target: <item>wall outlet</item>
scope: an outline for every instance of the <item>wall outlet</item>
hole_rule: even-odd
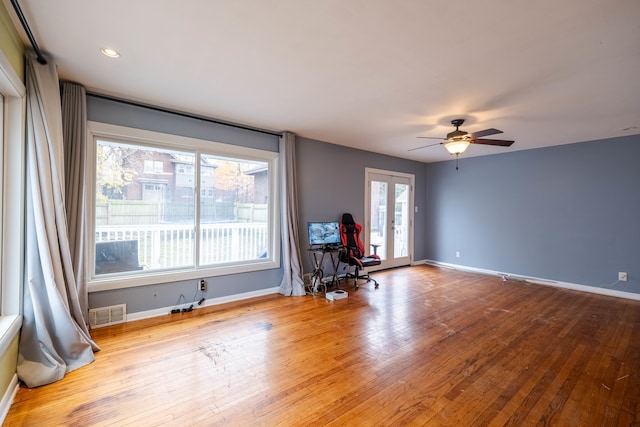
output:
[[[206,291],[207,289],[207,284],[206,280],[202,279],[201,279],[198,284],[199,287],[197,288],[201,291]]]
[[[455,254],[456,258],[460,258],[460,251],[456,251]]]
[[[627,273],[625,272],[619,272],[618,275],[618,280],[621,281],[627,281],[628,279]]]

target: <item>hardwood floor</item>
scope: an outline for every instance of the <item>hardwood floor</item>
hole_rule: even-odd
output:
[[[373,273],[381,288],[365,283],[355,292],[348,282],[349,299],[329,302],[321,296],[290,297],[275,295],[94,330],[91,334],[102,349],[93,364],[68,374],[61,382],[34,389],[20,388],[4,426],[196,426],[239,425],[283,426],[332,425],[383,426],[394,425],[463,426],[543,425],[566,426],[640,426],[640,302],[620,299],[426,266],[420,266]]]

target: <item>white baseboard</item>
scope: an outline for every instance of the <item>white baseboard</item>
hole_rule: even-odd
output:
[[[446,263],[430,260],[425,260],[414,264],[415,265],[424,264],[464,271],[501,277],[508,279],[511,278],[516,280],[520,280],[536,284],[551,286],[591,293],[640,301],[640,294],[616,290],[615,289],[598,287],[546,279],[509,273],[477,268],[454,264]]]
[[[256,297],[278,293],[279,287],[273,287],[244,293],[209,299],[205,299],[202,305],[198,305],[196,301],[192,304],[194,310],[210,306],[218,305],[230,302],[238,301]],[[173,306],[155,309],[141,312],[127,313],[127,322],[132,321],[146,319],[166,315],[176,308],[188,307],[192,303],[185,303],[187,304],[182,304],[178,307]]]
[[[0,425],[3,425],[5,419],[13,402],[19,387],[19,384],[17,374],[14,374],[12,379],[0,402]]]

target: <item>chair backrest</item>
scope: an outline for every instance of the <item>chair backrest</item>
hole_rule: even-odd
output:
[[[362,258],[364,255],[364,245],[361,239],[360,235],[362,231],[362,226],[355,221],[350,213],[343,213],[340,226],[340,230],[342,245],[349,251],[349,256],[357,258]]]

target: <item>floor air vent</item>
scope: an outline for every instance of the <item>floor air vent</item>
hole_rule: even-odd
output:
[[[126,322],[126,304],[112,306],[93,309],[89,309],[89,319],[91,328],[97,328]]]

